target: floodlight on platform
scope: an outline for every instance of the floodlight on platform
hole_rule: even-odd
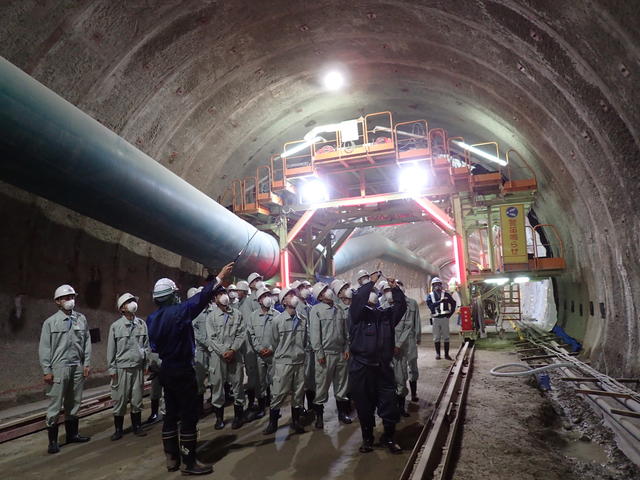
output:
[[[314,179],[306,182],[302,184],[300,189],[301,193],[301,201],[304,203],[308,203],[313,204],[329,200],[329,195],[326,186],[322,181],[318,179]]]
[[[419,194],[428,185],[428,175],[427,170],[416,165],[411,165],[400,169],[398,180],[399,191],[414,194]]]
[[[330,91],[336,91],[341,89],[345,84],[345,80],[344,75],[340,72],[336,70],[332,70],[325,74],[323,78],[323,84],[326,89]]]

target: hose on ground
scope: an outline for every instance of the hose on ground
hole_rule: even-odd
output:
[[[491,369],[490,373],[495,376],[504,377],[524,376],[563,367],[570,367],[575,366],[571,363],[566,362],[564,363],[558,363],[535,368],[530,367],[521,363],[511,363],[497,366]],[[499,370],[510,367],[519,368],[521,371],[500,372]]]

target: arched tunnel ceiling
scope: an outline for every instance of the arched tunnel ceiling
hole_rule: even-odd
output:
[[[286,141],[301,137],[311,126],[355,117],[363,113],[390,109],[398,119],[426,118],[432,126],[441,126],[472,141],[494,139],[503,146],[517,148],[536,170],[541,191],[535,206],[541,221],[557,225],[565,243],[570,270],[566,279],[602,294],[616,317],[636,319],[640,288],[640,267],[624,260],[640,256],[639,122],[640,64],[640,3],[632,1],[472,0],[296,1],[247,1],[109,0],[54,2],[26,0],[4,2],[0,8],[0,54],[211,196],[217,197],[230,178],[250,173]],[[322,91],[318,77],[332,64],[342,65],[349,76],[349,87],[338,95]],[[629,320],[621,331],[637,340],[638,328]],[[635,342],[623,341],[630,352]]]

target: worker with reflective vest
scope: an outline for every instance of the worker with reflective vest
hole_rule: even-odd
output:
[[[444,341],[444,354],[446,359],[452,360],[449,354],[449,320],[456,308],[456,303],[452,296],[447,292],[443,290],[442,280],[438,277],[434,277],[431,281],[432,292],[428,294],[426,302],[431,312],[432,323],[433,327],[433,336],[436,352],[436,359],[441,359],[440,353],[441,341]]]

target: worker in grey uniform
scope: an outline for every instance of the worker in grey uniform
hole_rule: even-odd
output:
[[[234,401],[234,418],[232,424],[232,429],[240,428],[243,423],[244,403],[245,397],[243,387],[244,378],[242,358],[241,353],[245,342],[246,334],[242,316],[239,310],[229,307],[230,300],[225,290],[221,289],[214,297],[215,305],[208,309],[206,315],[206,327],[208,347],[210,353],[209,366],[209,377],[212,388],[212,402],[216,416],[215,430],[224,428],[224,405],[225,401],[224,388],[224,383],[229,382],[233,391]]]
[[[396,397],[401,416],[408,417],[409,415],[406,410],[406,397],[408,393],[407,384],[408,377],[407,358],[411,332],[413,327],[407,310],[394,329],[394,353],[391,364],[393,369],[396,387]],[[383,281],[380,287],[385,300],[383,308],[390,308],[394,302],[391,288],[387,282]]]
[[[206,383],[209,373],[209,359],[210,353],[208,347],[206,327],[206,308],[192,322],[194,332],[195,346],[194,365],[196,376],[198,396],[198,414],[201,418],[204,414],[204,396],[206,389]],[[202,292],[202,288],[191,287],[187,292],[187,298],[191,298],[197,293]]]
[[[273,347],[268,343],[270,339],[270,331],[273,318],[280,313],[273,309],[273,297],[269,289],[264,287],[255,292],[261,308],[253,312],[245,323],[251,343],[251,347],[256,354],[257,358],[259,382],[258,387],[256,392],[258,400],[258,409],[254,412],[248,412],[247,419],[250,421],[254,419],[261,418],[265,415],[265,410],[269,404],[270,400],[270,388],[272,379],[273,355]]]
[[[315,361],[313,348],[312,348],[310,341],[305,345],[305,364],[304,368],[305,386],[304,386],[307,405],[307,410],[303,410],[303,414],[306,412],[314,412],[313,402],[316,394],[315,389]],[[311,296],[311,289],[308,281],[296,281],[291,284],[295,287],[299,300],[296,309],[297,316],[304,321],[307,331],[310,331],[309,320],[309,315],[311,307],[308,301]]]
[[[441,341],[444,341],[444,353],[447,360],[453,360],[449,355],[449,320],[456,308],[456,302],[448,292],[444,291],[442,282],[439,277],[434,277],[431,282],[432,291],[427,297],[427,305],[431,312],[433,327],[433,336],[437,360],[441,359],[440,352]]]
[[[46,414],[46,424],[49,438],[48,453],[58,453],[58,418],[64,405],[66,438],[66,443],[78,443],[87,442],[91,438],[78,435],[78,412],[81,404],[84,382],[90,373],[91,345],[89,329],[85,316],[75,310],[76,291],[69,285],[62,285],[55,290],[54,298],[58,311],[43,322],[39,346],[39,361],[44,374],[43,380],[48,387],[47,395],[50,401]]]
[[[273,319],[270,334],[269,345],[273,346],[273,370],[272,399],[270,405],[269,423],[263,433],[272,434],[277,430],[281,406],[288,395],[292,395],[291,409],[292,419],[291,428],[297,433],[304,433],[304,428],[301,422],[301,418],[304,401],[304,375],[305,347],[308,343],[308,333],[305,321],[295,312],[299,299],[296,289],[291,285],[281,290],[280,301],[287,309]]]
[[[247,331],[245,327],[245,342],[240,353],[247,374],[246,397],[248,401],[247,410],[248,417],[247,420],[251,420],[253,416],[257,413],[257,408],[255,404],[256,392],[259,383],[257,358],[255,353],[251,347]],[[236,286],[238,297],[238,303],[233,306],[241,311],[243,320],[248,319],[253,311],[261,309],[255,297],[255,293],[250,285],[257,286],[263,286],[262,277],[257,273],[253,273],[249,276],[247,281],[239,281]]]
[[[164,412],[160,410],[160,405],[162,398],[163,391],[159,376],[161,365],[161,360],[158,354],[151,349],[149,356],[149,367],[148,365],[149,375],[148,379],[151,383],[150,400],[151,412],[145,423],[149,425],[155,424],[162,420],[162,415]]]
[[[422,328],[418,302],[414,299],[406,296],[407,308],[406,316],[410,319],[411,331],[408,342],[407,359],[408,377],[412,402],[417,402],[419,399],[417,395],[417,381],[419,378],[419,372],[417,363],[418,357],[418,347],[421,342]],[[405,287],[403,283],[399,281],[398,284],[402,291],[405,292]]]
[[[138,308],[138,297],[126,292],[117,299],[117,307],[122,316],[111,324],[108,335],[107,354],[107,363],[111,381],[111,396],[114,403],[113,410],[115,431],[111,437],[112,441],[120,440],[123,435],[123,426],[127,405],[131,403],[131,411],[130,415],[133,433],[137,436],[147,436],[142,427],[141,415],[143,394],[144,376],[148,366],[150,348],[146,323],[135,315]]]
[[[315,428],[320,429],[324,427],[323,417],[324,405],[328,400],[328,392],[332,384],[336,402],[339,421],[349,425],[352,421],[348,414],[349,407],[347,395],[348,385],[348,374],[349,344],[347,320],[343,310],[335,305],[335,294],[326,283],[318,282],[313,286],[313,295],[319,302],[310,309],[310,342],[314,351],[314,356],[317,363],[315,367],[315,391],[314,408],[316,416]]]

